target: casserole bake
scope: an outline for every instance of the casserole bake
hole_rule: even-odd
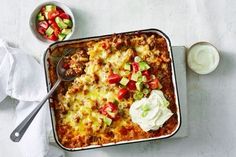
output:
[[[58,60],[69,47],[75,49],[75,54],[68,59],[68,65],[64,65],[70,70],[72,69],[76,70],[76,60],[84,61],[84,65],[78,65],[83,67],[84,73],[73,81],[68,83],[62,82],[57,91],[50,100],[51,113],[56,141],[62,147],[68,150],[77,150],[100,147],[101,145],[105,146],[170,137],[177,131],[180,126],[180,111],[178,101],[178,97],[170,43],[165,34],[158,30],[152,29],[146,30],[109,35],[61,42],[53,44],[46,51],[44,60],[48,86],[49,88],[56,80],[55,66]],[[129,111],[132,104],[142,98],[149,96],[152,90],[158,90],[163,92],[165,97],[168,101],[168,109],[173,113],[163,125],[156,130],[151,130],[145,131],[137,124],[133,122]],[[135,68],[138,61],[139,69]],[[132,81],[136,84],[130,85]]]

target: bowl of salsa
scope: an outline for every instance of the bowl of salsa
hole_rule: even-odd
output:
[[[30,27],[33,34],[40,40],[44,42],[51,42],[67,40],[71,37],[74,31],[75,26],[74,17],[72,12],[70,8],[65,5],[65,4],[57,2],[47,2],[40,5],[36,8],[35,9],[31,15],[30,22]]]

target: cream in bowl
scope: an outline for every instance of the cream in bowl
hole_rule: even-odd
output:
[[[133,122],[138,124],[142,129],[143,130],[147,132],[147,131],[154,130],[158,130],[173,114],[169,108],[168,110],[169,103],[164,96],[163,92],[160,90],[153,90],[148,98],[145,97],[140,100],[134,102],[131,106],[129,111],[130,113],[131,118]]]
[[[215,70],[219,63],[220,58],[219,55],[218,51],[214,46],[207,42],[199,42],[190,47],[187,57],[188,66],[195,72],[199,74],[207,74]]]

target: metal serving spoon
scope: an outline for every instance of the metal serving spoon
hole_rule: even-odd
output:
[[[37,114],[44,104],[52,94],[57,88],[61,81],[71,81],[75,79],[76,75],[65,75],[66,70],[63,67],[64,60],[65,56],[71,55],[74,51],[74,49],[67,49],[64,56],[62,57],[61,58],[57,64],[56,71],[58,79],[57,80],[53,86],[48,93],[37,106],[25,119],[21,122],[11,134],[10,137],[11,140],[15,142],[19,142],[27,129]]]

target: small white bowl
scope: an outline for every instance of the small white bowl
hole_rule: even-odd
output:
[[[34,35],[36,38],[45,43],[52,43],[56,41],[52,41],[45,38],[40,34],[37,31],[36,20],[37,16],[40,11],[40,9],[44,6],[49,4],[53,4],[59,7],[65,11],[68,15],[70,15],[73,25],[72,26],[72,32],[66,36],[63,40],[67,40],[70,39],[74,32],[75,26],[75,19],[73,14],[70,8],[64,4],[60,2],[52,1],[48,1],[50,2],[46,2],[41,4],[35,8],[31,15],[29,22],[30,27],[31,31]]]
[[[187,58],[188,65],[191,70],[199,74],[208,74],[214,71],[217,67],[219,63],[220,59],[219,50],[218,52],[217,48],[208,42],[198,42],[191,46],[188,51]]]

